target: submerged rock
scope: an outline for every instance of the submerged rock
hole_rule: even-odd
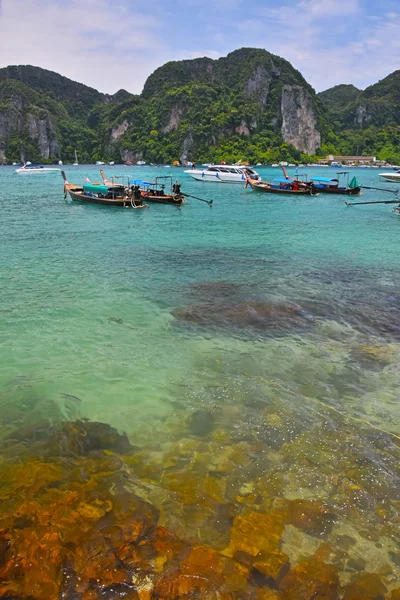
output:
[[[107,424],[97,422],[81,421],[64,423],[54,431],[47,445],[48,453],[52,456],[86,456],[92,452],[104,450],[110,450],[122,454],[131,452],[135,449],[130,443],[126,434],[117,432],[114,428]]]
[[[225,298],[236,296],[240,290],[242,286],[239,284],[228,281],[202,281],[191,284],[189,289],[191,293],[198,297],[209,301],[217,299],[221,300]]]
[[[310,535],[314,535],[318,537],[326,536],[332,529],[335,521],[335,517],[325,504],[319,501],[298,499],[288,501],[283,512],[284,516],[285,522],[295,526]]]
[[[198,410],[193,413],[189,419],[189,431],[192,435],[201,436],[205,436],[209,434],[213,431],[215,423],[215,415],[211,411],[203,410]]]
[[[173,310],[172,314],[177,320],[193,326],[224,330],[235,330],[243,332],[248,331],[259,332],[282,333],[289,332],[309,326],[313,321],[312,316],[300,307],[293,304],[280,304],[266,303],[259,301],[250,300],[237,303],[229,302],[206,303]]]
[[[345,589],[343,600],[385,600],[387,589],[377,574],[371,573],[363,573],[356,576],[353,580]]]
[[[339,584],[338,576],[334,567],[317,561],[312,558],[299,562],[297,566],[289,572],[283,580],[280,586],[284,593],[283,598],[287,599],[306,600],[338,600]],[[357,599],[361,600],[362,596]]]

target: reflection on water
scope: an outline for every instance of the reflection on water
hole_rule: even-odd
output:
[[[264,203],[243,191],[222,190],[212,211],[188,204],[179,213],[160,206],[133,220],[131,211],[102,211],[62,203],[55,184],[41,200],[42,212],[33,210],[23,189],[18,222],[7,204],[0,223],[10,232],[0,257],[3,300],[0,311],[4,324],[0,346],[0,598],[11,600],[182,599],[231,600],[398,599],[400,594],[399,461],[399,274],[390,261],[394,232],[371,211],[369,230],[334,200],[320,200],[318,213],[310,200],[292,202],[293,212],[283,211],[281,202]],[[357,249],[363,260],[351,256]]]

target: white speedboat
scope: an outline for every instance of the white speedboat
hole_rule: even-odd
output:
[[[25,164],[20,168],[16,169],[15,172],[17,174],[40,173],[59,172],[60,170],[59,168],[47,167],[37,164],[32,164],[29,162]]]
[[[184,171],[196,180],[201,181],[221,183],[233,183],[242,184],[246,182],[246,177],[244,171],[246,170],[248,175],[254,180],[259,180],[260,178],[257,172],[253,169],[246,166],[224,165],[213,165],[215,166],[210,166],[202,170],[198,169],[192,169]]]
[[[146,165],[146,162],[142,160],[138,160],[136,164],[139,166],[143,166]]]
[[[390,172],[380,173],[379,176],[383,179],[387,181],[392,182],[400,183],[400,171],[396,171],[398,172]]]

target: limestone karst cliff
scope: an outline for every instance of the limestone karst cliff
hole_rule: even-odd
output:
[[[103,159],[118,161],[143,159],[153,162],[170,162],[174,160],[236,160],[240,158],[262,163],[279,159],[302,160],[302,155],[312,155],[337,148],[341,153],[354,153],[360,146],[359,140],[353,144],[347,130],[398,124],[399,106],[399,71],[362,92],[353,86],[337,86],[318,95],[297,70],[286,60],[261,49],[243,48],[217,60],[206,58],[170,62],[157,69],[147,80],[141,95],[134,95],[122,90],[110,96],[51,72],[36,67],[16,66],[0,69],[0,162],[16,160],[73,160],[76,149],[81,162]],[[377,138],[374,131],[363,150],[373,149]]]

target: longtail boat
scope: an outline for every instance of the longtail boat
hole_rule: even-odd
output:
[[[133,190],[135,197],[139,197],[139,193],[143,201],[151,203],[181,205],[185,202],[184,197],[180,191],[180,186],[178,183],[172,184],[172,176],[163,176],[161,177],[156,177],[154,182],[149,182],[141,180],[129,180],[128,187]],[[115,177],[111,180],[107,179],[103,170],[100,170],[104,185],[112,187],[119,184],[114,182]],[[169,181],[170,183],[171,193],[165,193],[166,184],[162,181]]]
[[[71,200],[78,202],[111,206],[117,206],[125,208],[132,208],[137,209],[148,208],[148,205],[143,203],[143,199],[140,195],[136,198],[130,189],[121,184],[113,185],[104,185],[97,183],[85,182],[82,187],[68,182],[64,171],[61,172],[64,182],[64,197],[70,196]]]
[[[297,181],[292,181],[281,178],[275,178],[270,182],[266,182],[259,180],[254,180],[247,176],[246,177],[246,186],[244,187],[250,186],[252,190],[267,193],[286,195],[314,195],[313,188],[310,186],[300,186]]]
[[[300,187],[312,187],[314,193],[344,194],[344,195],[359,196],[361,193],[361,187],[355,176],[349,183],[349,171],[337,172],[338,178],[322,177],[314,177],[309,181],[307,181],[307,174],[298,174],[296,169],[296,176],[293,178],[288,175],[285,167],[281,167],[286,180],[297,182]],[[340,178],[342,175],[344,179],[343,184],[340,183]],[[301,179],[302,176],[305,179]]]
[[[361,196],[361,186],[354,175],[349,183],[349,171],[337,172],[337,178],[317,177],[313,177],[311,181],[315,191],[323,193],[338,194],[353,196]],[[343,176],[344,180],[342,186],[340,183],[340,176]]]

